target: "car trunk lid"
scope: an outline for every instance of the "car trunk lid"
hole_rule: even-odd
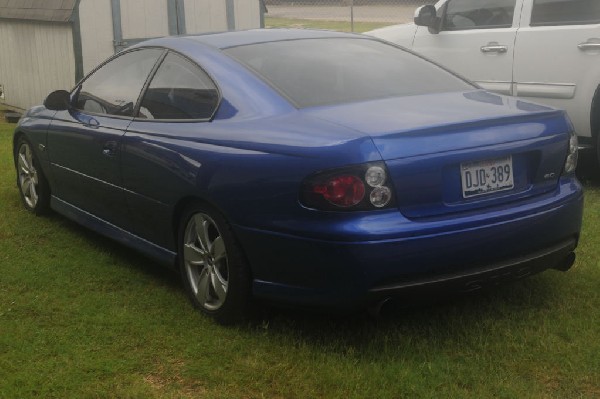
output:
[[[310,115],[342,125],[370,136],[386,164],[391,176],[399,209],[407,218],[439,217],[448,214],[502,205],[510,201],[518,201],[555,190],[564,165],[570,124],[562,111],[482,91],[464,93],[449,93],[388,99],[304,110]]]

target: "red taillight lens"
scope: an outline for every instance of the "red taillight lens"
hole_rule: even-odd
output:
[[[349,207],[357,205],[363,200],[365,193],[365,186],[361,179],[355,176],[347,175],[343,176],[333,177],[322,184],[317,184],[313,186],[313,192],[322,195],[324,199],[334,205],[341,207]]]
[[[388,209],[395,206],[391,185],[388,182],[388,172],[383,162],[370,162],[367,163],[320,171],[309,176],[303,181],[300,191],[300,203],[304,206],[315,210],[344,212],[353,211],[363,211]]]

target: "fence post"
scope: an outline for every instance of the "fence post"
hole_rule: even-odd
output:
[[[351,32],[354,32],[354,0],[352,0],[350,1],[351,15]]]

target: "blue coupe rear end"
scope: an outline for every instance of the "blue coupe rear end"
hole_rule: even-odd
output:
[[[365,134],[371,139],[371,145],[360,143],[366,159],[375,152],[385,166],[389,186],[393,192],[394,204],[386,209],[347,211],[314,209],[307,205],[281,218],[267,211],[264,225],[260,229],[237,225],[236,229],[253,266],[255,294],[272,300],[298,302],[310,305],[356,306],[407,293],[437,294],[446,290],[465,292],[527,276],[549,268],[567,270],[572,264],[581,226],[583,202],[582,190],[573,173],[564,172],[572,141],[571,126],[563,112],[480,91],[427,95],[302,110],[304,118],[325,120]],[[512,188],[468,195],[462,177],[463,168],[496,160],[511,162]]]
[[[312,166],[338,185],[335,175],[363,178],[361,169],[332,169],[328,157],[333,157],[338,165],[353,164],[349,154],[358,154],[364,163],[385,168],[385,185],[392,193],[386,206],[328,206],[301,193],[298,210],[292,209],[282,217],[267,211],[264,225],[250,228],[242,224],[235,226],[254,269],[254,294],[273,300],[315,305],[354,306],[408,293],[439,293],[446,290],[471,291],[492,284],[522,278],[549,268],[567,270],[572,264],[581,226],[583,195],[574,173],[577,155],[577,141],[565,112],[472,88],[447,72],[440,77],[438,68],[421,59],[407,62],[390,53],[354,43],[348,46],[341,40],[328,48],[303,40],[234,47],[228,51],[294,103],[301,113],[286,121],[290,126],[316,120],[347,129],[347,139],[359,137],[350,153],[346,141],[336,149],[333,142],[327,154]],[[378,190],[366,183],[366,199]],[[310,130],[306,141],[324,134]],[[325,195],[322,182],[314,188]],[[360,54],[360,61],[346,56]],[[301,59],[313,54],[308,62]]]

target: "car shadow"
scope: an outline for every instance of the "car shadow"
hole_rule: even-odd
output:
[[[444,343],[487,331],[493,334],[498,326],[509,326],[527,329],[529,325],[522,324],[523,320],[532,319],[532,315],[547,312],[558,296],[555,277],[544,276],[545,273],[560,273],[555,271],[548,271],[541,275],[468,294],[440,296],[436,298],[425,298],[393,300],[385,304],[377,316],[365,311],[358,311],[352,314],[288,308],[268,308],[252,327],[265,330],[273,337],[277,337],[285,342],[291,338],[296,342],[337,353],[346,353],[350,347],[356,355],[376,356],[373,351],[384,351],[391,345],[405,346],[409,342],[418,342],[422,345],[440,346],[442,350]]]
[[[75,222],[57,213],[51,212],[47,217],[54,223],[68,230],[73,234],[82,238],[95,248],[110,256],[113,264],[132,269],[151,279],[158,282],[167,287],[174,289],[179,289],[181,288],[179,275],[171,269],[149,258],[122,244],[82,226]]]
[[[589,150],[580,152],[579,161],[576,174],[578,178],[584,186],[589,187],[600,187],[600,167],[594,151]]]

